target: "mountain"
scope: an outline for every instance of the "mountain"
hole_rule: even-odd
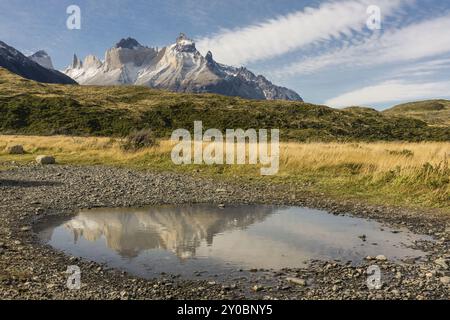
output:
[[[46,83],[73,84],[77,84],[74,80],[60,72],[55,70],[50,70],[22,54],[22,53],[12,47],[1,41],[0,42],[0,66],[8,70],[25,78],[36,81]]]
[[[106,52],[104,62],[96,57],[89,54],[82,62],[75,54],[72,64],[63,72],[79,83],[86,85],[124,85],[128,84],[139,85],[178,92],[203,93],[215,93],[230,96],[237,96],[250,99],[271,100],[289,100],[302,101],[301,97],[295,92],[286,88],[274,85],[261,75],[257,76],[245,68],[236,68],[217,63],[209,51],[204,57],[197,49],[194,42],[182,34],[177,39],[175,44],[161,49],[144,46],[134,39],[130,38],[120,40],[115,46]]]
[[[438,126],[450,126],[450,101],[442,99],[440,100],[429,100],[406,103],[397,105],[382,112],[387,115],[399,115],[413,118],[421,120],[426,122],[431,125]]]
[[[54,69],[51,58],[45,51],[41,50],[28,57],[29,58],[40,65],[48,69],[53,70],[55,70]]]

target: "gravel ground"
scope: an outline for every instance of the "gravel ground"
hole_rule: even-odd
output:
[[[288,185],[255,184],[251,185],[225,183],[216,180],[170,173],[139,172],[116,168],[57,166],[33,166],[17,167],[0,173],[0,299],[243,299],[247,298],[270,299],[450,299],[450,217],[433,211],[417,211],[336,201],[298,191]],[[140,279],[95,263],[68,256],[40,243],[33,229],[36,224],[50,217],[73,215],[78,209],[97,207],[123,207],[159,204],[182,204],[186,203],[245,204],[272,204],[295,205],[327,210],[335,214],[352,214],[356,216],[373,218],[392,227],[405,227],[414,232],[433,236],[436,241],[416,243],[416,247],[427,252],[427,257],[422,261],[405,261],[398,263],[381,260],[364,262],[357,266],[346,265],[333,262],[312,261],[310,265],[302,269],[287,269],[279,271],[259,270],[253,277],[236,279],[233,283],[183,280],[168,274],[152,280]],[[66,289],[67,266],[77,264],[82,269],[82,287],[79,291]],[[368,290],[366,283],[368,266],[375,263],[381,268],[383,284],[381,290]]]

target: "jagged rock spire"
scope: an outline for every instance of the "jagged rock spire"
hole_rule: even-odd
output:
[[[81,59],[80,61],[76,54],[74,54],[73,61],[71,67],[73,69],[78,69],[82,68],[82,64]]]
[[[212,52],[210,51],[208,51],[205,57],[206,60],[210,63],[214,62]]]

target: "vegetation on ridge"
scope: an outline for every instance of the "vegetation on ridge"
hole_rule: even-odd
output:
[[[442,100],[430,100],[413,102],[401,104],[394,107],[383,112],[388,115],[395,115],[417,119],[424,121],[431,125],[438,126],[442,126],[446,127],[450,126],[450,101],[441,99]]]
[[[4,134],[17,134],[50,135],[57,134],[87,136],[126,136],[132,131],[150,128],[159,137],[168,137],[174,129],[181,128],[192,129],[195,121],[203,121],[205,128],[216,128],[222,130],[229,128],[279,128],[282,140],[307,141],[372,141],[385,140],[422,141],[426,140],[443,141],[450,141],[450,127],[430,127],[422,120],[388,115],[375,111],[359,110],[352,108],[345,110],[339,110],[323,106],[299,102],[277,101],[259,101],[209,94],[183,94],[132,86],[101,87],[91,86],[49,85],[26,80],[0,68],[0,132]]]

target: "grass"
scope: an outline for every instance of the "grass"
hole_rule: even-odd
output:
[[[246,182],[259,181],[292,185],[301,190],[323,193],[333,197],[362,200],[375,203],[427,208],[435,207],[449,213],[450,209],[448,157],[450,153],[450,116],[447,102],[443,100],[407,104],[382,112],[367,108],[352,107],[341,110],[307,103],[282,101],[259,101],[209,94],[184,94],[133,86],[79,86],[43,84],[24,79],[0,68],[0,134],[10,134],[0,136],[0,170],[8,169],[12,160],[22,163],[32,162],[37,154],[52,154],[60,164],[103,165],[156,170],[185,172],[226,179],[239,179]],[[259,167],[246,165],[176,166],[170,161],[171,143],[166,140],[174,129],[183,128],[192,132],[194,121],[203,121],[204,128],[216,128],[223,131],[228,128],[280,129],[282,142],[279,175],[261,178]],[[159,145],[134,151],[123,150],[123,138],[133,131],[150,129],[160,141]],[[29,153],[19,156],[6,155],[2,150],[10,144],[22,144]]]
[[[160,141],[159,145],[134,152],[127,152],[122,148],[123,140],[106,137],[79,137],[57,136],[46,137],[32,136],[0,136],[0,165],[13,161],[23,163],[32,162],[38,153],[55,155],[59,164],[90,165],[102,165],[165,171],[175,171],[224,179],[239,179],[245,181],[265,182],[295,185],[297,189],[321,193],[337,198],[362,200],[372,203],[424,208],[440,208],[443,212],[450,213],[450,171],[448,160],[450,153],[450,142],[430,142],[416,143],[394,142],[358,143],[307,143],[287,142],[281,143],[280,156],[280,170],[278,175],[262,178],[258,166],[244,165],[232,165],[196,166],[192,165],[176,166],[171,162],[170,154],[173,144],[166,140]],[[4,151],[7,146],[21,143],[28,153],[24,155],[7,155]]]
[[[384,111],[384,114],[391,115],[400,115],[405,116],[424,121],[431,125],[436,126],[450,126],[450,101],[441,99],[442,100],[431,100],[412,102],[398,105],[388,110]]]
[[[151,129],[159,138],[168,138],[173,130],[180,128],[192,130],[194,121],[203,121],[205,127],[218,129],[222,131],[228,128],[250,128],[281,129],[281,140],[302,142],[361,141],[450,141],[450,127],[429,126],[422,120],[387,114],[364,108],[335,109],[324,106],[300,102],[278,101],[259,101],[209,94],[174,93],[142,87],[130,86],[112,86],[108,87],[59,85],[43,84],[24,79],[0,68],[0,134],[94,136],[124,137],[134,130]]]

